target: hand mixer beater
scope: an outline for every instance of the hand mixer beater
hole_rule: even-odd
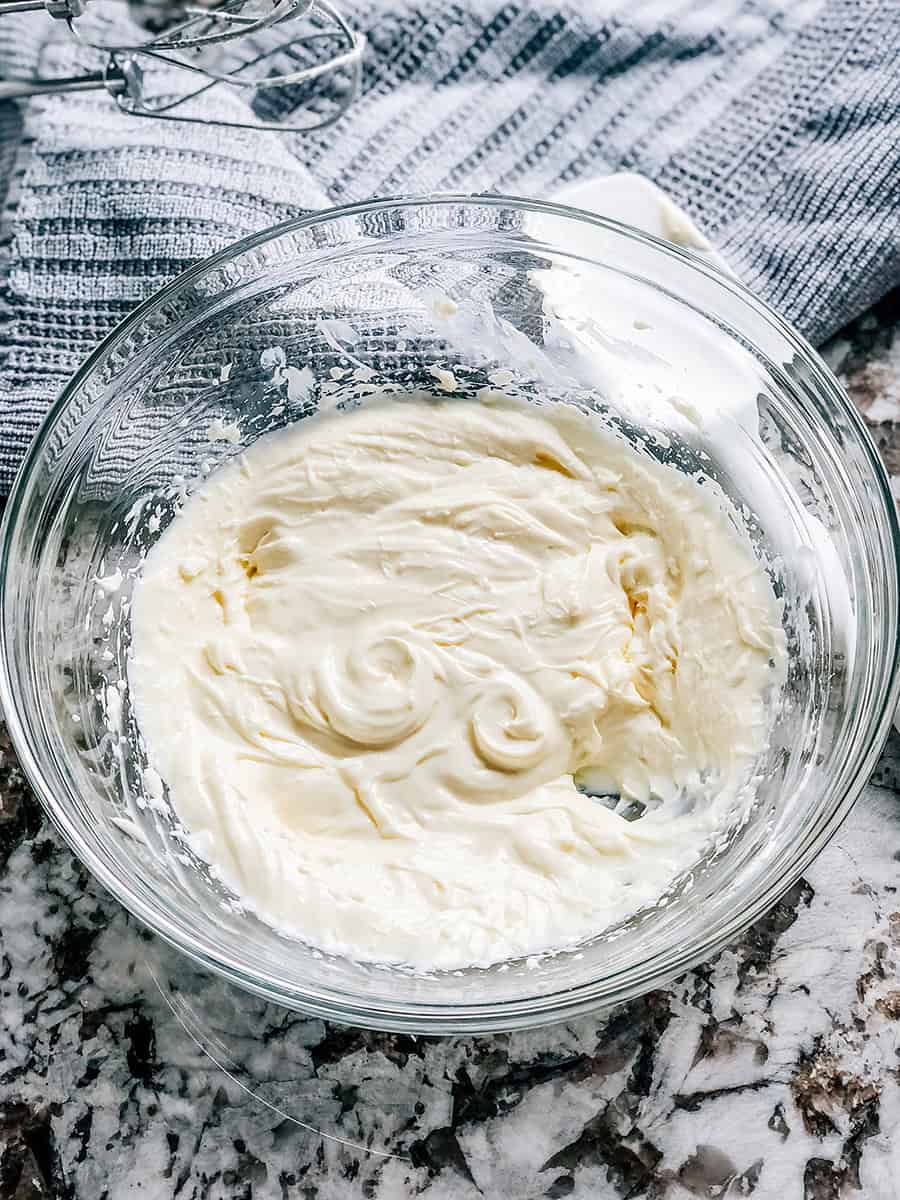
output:
[[[121,111],[129,115],[284,132],[306,132],[335,123],[346,111],[359,91],[364,35],[352,29],[330,0],[212,0],[207,4],[186,3],[177,11],[168,8],[157,32],[134,25],[135,37],[126,42],[104,34],[103,22],[88,25],[85,11],[87,0],[0,0],[0,15],[43,10],[66,24],[75,41],[100,55],[101,68],[69,77],[0,81],[0,100],[105,88]],[[250,102],[248,106],[221,105],[213,111],[206,99],[218,87],[238,93]]]

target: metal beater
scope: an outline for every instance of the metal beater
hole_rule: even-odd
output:
[[[207,5],[185,3],[174,21],[132,43],[111,43],[86,30],[83,17],[87,0],[0,0],[0,15],[44,10],[67,25],[72,37],[83,46],[104,55],[103,68],[67,78],[37,78],[21,81],[0,81],[0,99],[106,89],[121,111],[129,115],[278,132],[307,132],[331,125],[344,114],[359,92],[364,36],[352,29],[330,0],[213,0]],[[221,87],[238,90],[250,103],[247,119],[200,111],[196,101]],[[294,115],[298,109],[305,115],[298,121]]]

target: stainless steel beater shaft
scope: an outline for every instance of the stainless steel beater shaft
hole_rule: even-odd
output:
[[[69,20],[77,18],[84,12],[84,0],[0,0],[0,15],[44,10],[52,16],[58,19]]]

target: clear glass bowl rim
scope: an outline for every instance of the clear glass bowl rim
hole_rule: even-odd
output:
[[[20,765],[46,813],[79,859],[121,904],[162,939],[204,967],[266,1000],[327,1019],[374,1028],[436,1033],[481,1032],[541,1025],[628,1000],[662,985],[718,952],[764,913],[798,880],[845,820],[869,778],[887,738],[900,697],[900,523],[885,466],[860,414],[815,349],[764,301],[738,281],[684,249],[623,223],[566,205],[500,194],[443,193],[380,198],[321,210],[265,228],[196,263],[136,307],[87,357],[47,412],[19,468],[0,525],[0,606],[5,605],[11,552],[33,474],[56,419],[97,364],[149,314],[210,271],[259,246],[305,228],[392,210],[454,207],[508,208],[583,223],[636,241],[687,266],[734,293],[782,336],[802,361],[817,385],[855,429],[887,512],[893,561],[894,607],[881,621],[893,618],[895,630],[892,657],[882,703],[864,741],[859,768],[840,801],[782,873],[770,880],[729,920],[699,936],[688,949],[668,955],[663,969],[651,960],[626,970],[622,980],[613,975],[560,992],[504,1001],[452,1005],[409,1002],[360,1004],[350,995],[308,991],[301,996],[272,975],[246,972],[241,963],[206,939],[171,923],[163,906],[150,906],[98,858],[45,778],[32,745],[29,724],[17,701],[6,620],[0,619],[0,704]]]

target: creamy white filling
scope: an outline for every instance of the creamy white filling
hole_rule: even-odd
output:
[[[570,408],[419,399],[309,420],[259,441],[195,493],[150,554],[134,596],[131,688],[149,755],[204,855],[260,914],[327,949],[432,968],[489,962],[575,942],[658,897],[677,872],[690,864],[748,776],[767,728],[766,689],[780,680],[784,650],[777,606],[765,572],[705,487],[649,459]],[[575,778],[592,788],[651,806],[632,822],[575,788]],[[684,805],[684,795],[719,799]]]

